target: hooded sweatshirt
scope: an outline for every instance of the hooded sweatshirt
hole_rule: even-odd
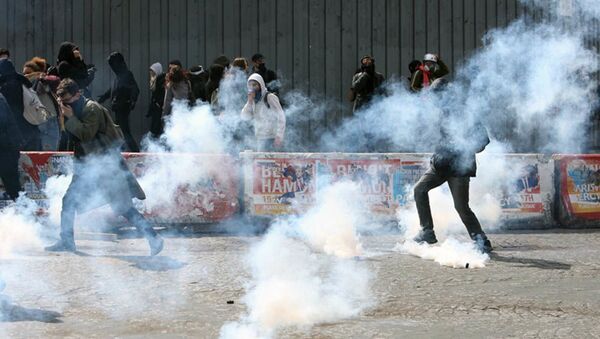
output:
[[[113,111],[129,111],[134,107],[139,95],[139,89],[137,84],[131,71],[129,70],[122,54],[114,51],[109,57],[108,62],[116,76],[112,88],[99,98],[99,102],[102,102],[110,97],[112,100],[111,107]]]
[[[16,72],[14,65],[11,60],[5,59],[0,61],[0,91],[4,96],[12,112],[14,119],[18,126],[23,137],[27,140],[33,137],[39,137],[39,131],[38,127],[27,122],[23,115],[24,108],[23,99],[23,86],[31,88],[32,84],[26,77]]]
[[[260,140],[278,138],[283,139],[286,125],[286,118],[278,98],[275,94],[268,92],[264,80],[259,74],[255,73],[250,76],[247,83],[249,85],[252,80],[256,81],[260,84],[261,92],[261,96],[259,100],[246,103],[241,112],[242,119],[247,120],[253,120],[255,133],[256,138]]]
[[[74,80],[78,84],[81,89],[87,88],[94,79],[94,70],[92,65],[89,66],[85,64],[83,60],[76,58],[73,51],[77,46],[70,42],[63,42],[60,47],[57,59],[57,72],[49,71],[49,74],[58,75],[61,79],[70,78]]]

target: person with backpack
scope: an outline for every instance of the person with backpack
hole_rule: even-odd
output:
[[[74,153],[73,178],[63,198],[61,214],[61,223],[60,240],[51,246],[46,247],[46,251],[67,251],[74,252],[76,248],[74,240],[74,222],[76,214],[107,204],[111,206],[115,214],[123,216],[143,234],[149,243],[151,256],[157,254],[163,249],[163,240],[153,229],[149,222],[133,207],[132,198],[145,199],[145,194],[128,168],[120,152],[123,141],[122,134],[112,120],[107,109],[98,103],[83,96],[76,82],[70,79],[62,79],[57,91],[60,100],[61,112],[66,119],[65,128],[70,135],[71,147]]]
[[[440,130],[438,144],[430,161],[430,167],[417,182],[414,188],[414,197],[422,230],[414,240],[420,243],[425,242],[431,244],[437,243],[429,201],[428,192],[433,189],[447,182],[451,192],[455,207],[471,238],[481,252],[488,253],[492,251],[492,247],[476,216],[469,206],[469,194],[470,178],[476,176],[476,154],[483,151],[490,141],[486,128],[478,121],[443,109],[442,118],[439,124]],[[445,83],[438,79],[433,90],[442,92],[445,88]]]
[[[286,123],[286,118],[278,98],[275,94],[269,92],[263,79],[259,74],[255,73],[249,77],[247,82],[248,88],[248,98],[246,103],[241,112],[241,118],[244,120],[253,120],[256,142],[256,149],[260,152],[266,152],[275,151],[281,149],[283,145]]]
[[[423,61],[420,65],[414,64],[416,66],[416,70],[412,74],[410,84],[410,89],[414,92],[418,92],[422,89],[431,86],[435,80],[446,76],[450,71],[446,64],[437,55],[429,53],[424,56]]]
[[[375,71],[375,60],[371,55],[366,55],[360,60],[361,64],[360,70],[355,73],[352,79],[351,94],[350,100],[352,98],[354,103],[353,108],[353,114],[369,103],[375,95],[382,94],[383,90],[381,86],[385,80],[384,76],[382,74]]]
[[[98,102],[101,103],[110,98],[111,100],[111,109],[115,114],[116,122],[121,128],[125,137],[128,152],[139,152],[139,146],[131,134],[130,121],[130,116],[131,112],[135,107],[139,94],[139,88],[132,73],[128,68],[123,55],[119,52],[114,52],[109,55],[108,62],[116,77],[113,83],[112,88],[108,89],[103,95],[98,98]]]
[[[0,60],[0,92],[5,98],[9,105],[15,121],[24,140],[21,151],[39,151],[42,149],[41,140],[41,135],[38,126],[31,123],[27,120],[24,114],[26,108],[32,108],[25,106],[24,91],[30,90],[32,86],[31,82],[24,76],[16,71],[14,65],[10,59]]]

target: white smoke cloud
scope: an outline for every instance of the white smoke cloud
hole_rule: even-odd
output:
[[[360,216],[360,196],[358,187],[353,183],[340,182],[326,189],[317,197],[317,205],[304,216],[280,221],[274,224],[265,236],[251,249],[247,260],[252,272],[252,279],[247,288],[248,292],[244,299],[248,307],[248,313],[238,322],[225,324],[221,330],[221,338],[271,337],[281,328],[290,326],[301,327],[309,327],[314,324],[333,321],[354,316],[373,303],[370,288],[372,274],[362,262],[349,259],[362,253],[362,246],[356,233],[357,223],[362,221],[364,217]]]

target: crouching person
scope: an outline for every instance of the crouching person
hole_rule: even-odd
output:
[[[57,91],[59,97],[61,112],[65,119],[65,128],[69,135],[70,143],[69,147],[74,153],[74,174],[69,187],[63,198],[60,239],[57,243],[46,248],[47,251],[76,251],[73,228],[75,215],[109,203],[115,213],[123,216],[137,228],[149,241],[151,255],[157,255],[163,248],[163,240],[153,229],[149,223],[133,206],[132,198],[145,199],[145,194],[127,167],[119,151],[123,141],[122,135],[114,124],[107,111],[100,104],[84,97],[75,81],[67,78],[61,81]]]
[[[469,206],[469,196],[470,178],[476,176],[476,153],[482,152],[490,141],[487,131],[481,123],[458,116],[453,117],[452,113],[444,112],[440,127],[440,139],[430,163],[430,168],[420,179],[414,187],[414,197],[422,230],[414,240],[418,242],[425,242],[432,244],[437,242],[428,195],[429,191],[447,182],[451,192],[455,207],[471,238],[481,252],[488,253],[492,251],[492,247],[476,216]]]

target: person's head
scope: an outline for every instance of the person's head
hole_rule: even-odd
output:
[[[222,66],[226,69],[228,68],[230,64],[230,60],[227,56],[223,55],[218,56],[213,62],[213,64],[217,64]]]
[[[5,75],[13,74],[17,72],[13,63],[10,59],[0,59],[0,76]]]
[[[247,62],[245,58],[239,57],[241,58],[235,58],[232,64],[233,67],[237,67],[239,69],[243,71],[246,71],[248,67],[248,66]]]
[[[251,80],[249,81],[248,82],[248,89],[255,92],[259,92],[261,91],[261,87],[259,83],[255,80]]]
[[[123,55],[119,52],[112,52],[108,58],[108,61],[109,65],[116,74],[127,71],[127,65]]]
[[[163,69],[161,64],[157,62],[153,64],[149,67],[150,77],[151,78],[155,77],[163,73]]]
[[[201,65],[198,65],[191,67],[189,70],[191,76],[199,76],[201,75],[203,71],[203,67]]]
[[[64,41],[60,46],[58,55],[57,60],[57,65],[64,61],[71,64],[76,63],[83,60],[79,47],[73,43],[68,41]]]
[[[248,90],[249,92],[253,92],[257,94],[255,98],[259,98],[264,94],[263,91],[266,91],[266,87],[264,81],[264,80],[260,74],[256,73],[253,73],[248,79],[247,84]]]
[[[411,74],[415,72],[422,64],[422,62],[418,60],[413,60],[409,63],[408,67]]]
[[[439,66],[438,65],[438,57],[433,54],[429,53],[424,56],[423,61],[423,65],[426,70],[431,72],[435,72]]]
[[[257,53],[253,55],[251,59],[254,67],[255,68],[259,69],[264,68],[266,67],[265,62],[265,58],[262,54],[258,53]]]
[[[168,72],[171,73],[172,73],[176,70],[180,70],[183,68],[182,65],[181,61],[176,59],[169,62],[168,68]]]
[[[360,61],[361,65],[361,69],[363,72],[372,73],[375,71],[375,60],[372,56],[368,55],[362,57]]]
[[[77,83],[73,80],[68,78],[61,80],[61,81],[57,89],[57,95],[60,101],[64,105],[69,105],[71,106],[81,98],[81,92],[79,87]]]
[[[3,59],[9,59],[10,57],[10,53],[8,49],[2,48],[0,50],[0,60]]]

